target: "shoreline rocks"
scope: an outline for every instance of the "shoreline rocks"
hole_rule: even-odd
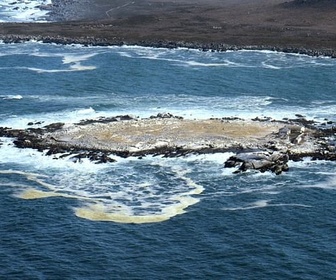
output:
[[[91,37],[83,37],[73,38],[62,36],[51,36],[17,35],[13,34],[7,35],[0,34],[0,41],[1,41],[7,44],[20,43],[31,41],[37,41],[50,44],[66,45],[79,44],[85,46],[121,46],[125,45],[158,48],[163,48],[174,49],[178,48],[197,49],[203,51],[213,51],[220,52],[246,50],[264,50],[278,52],[307,55],[314,57],[318,57],[322,56],[336,58],[336,49],[326,49],[324,48],[314,49],[303,47],[285,47],[266,45],[233,45],[221,43],[204,43],[180,41],[168,41],[158,40],[144,41],[142,40],[130,42],[116,38],[113,40],[109,40],[105,38]]]
[[[261,172],[271,171],[277,175],[279,175],[283,172],[287,172],[289,168],[288,165],[289,157],[287,153],[283,152],[255,151],[257,152],[243,152],[229,158],[224,164],[224,168],[230,168],[239,166],[238,170],[233,173],[237,173],[244,172],[248,170],[257,170]]]

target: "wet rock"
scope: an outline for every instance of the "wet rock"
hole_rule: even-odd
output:
[[[49,125],[43,127],[44,130],[46,130],[46,132],[54,132],[58,130],[62,129],[65,124],[61,122],[57,122],[59,123],[53,123]]]
[[[119,116],[109,117],[101,117],[97,119],[88,119],[82,120],[78,123],[75,124],[77,125],[85,125],[97,123],[109,123],[113,122],[124,121],[137,120],[137,117],[135,117],[131,115],[117,115]]]
[[[150,116],[150,119],[165,119],[170,118],[183,119],[183,117],[177,116],[172,115],[174,114],[168,113],[158,113],[155,117],[154,115]]]
[[[277,175],[281,174],[284,171],[288,171],[288,167],[287,163],[289,159],[288,155],[286,153],[270,152],[259,151],[257,152],[246,152],[240,153],[234,156],[232,156],[224,163],[224,167],[227,168],[238,167],[238,170],[234,172],[237,173],[244,172],[248,170],[257,170],[261,172],[271,171]]]
[[[287,125],[285,126],[279,130],[278,134],[278,138],[284,140],[285,140],[297,145],[302,144],[306,135],[306,129],[304,126],[294,125]]]
[[[256,117],[252,119],[252,121],[265,122],[271,121],[273,119],[270,117],[263,116],[265,117]]]
[[[303,116],[301,117],[296,118],[298,119],[288,119],[288,121],[294,124],[302,126],[309,128],[313,128],[312,129],[318,124],[316,121],[312,120],[308,120]],[[296,116],[300,116],[302,115],[296,114]]]
[[[55,145],[53,146],[51,146],[47,152],[46,155],[51,156],[49,155],[60,154],[65,153],[68,151],[62,147]],[[61,157],[64,156],[63,154]]]
[[[225,121],[233,121],[238,120],[236,121],[240,120],[243,121],[244,119],[237,117],[223,117],[222,120]]]
[[[28,122],[27,126],[28,125],[29,126],[36,125],[40,125],[44,122],[39,121],[37,122]]]

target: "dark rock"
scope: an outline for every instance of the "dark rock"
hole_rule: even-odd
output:
[[[44,122],[39,121],[37,122],[28,122],[28,124],[26,125],[30,126],[35,125],[39,125],[43,123]]]
[[[244,172],[248,170],[258,170],[261,172],[271,171],[277,175],[281,174],[284,171],[288,171],[288,167],[287,163],[289,159],[288,154],[284,153],[258,151],[256,152],[246,152],[238,154],[229,158],[224,164],[224,168],[230,168],[239,166],[238,170],[234,173]]]
[[[183,117],[179,116],[174,116],[173,114],[169,113],[158,113],[155,117],[154,115],[150,116],[150,119],[163,119],[170,118],[183,119]]]
[[[50,155],[65,153],[66,151],[65,149],[59,146],[55,145],[51,147],[50,147],[47,153],[45,154],[49,156]]]
[[[259,117],[253,118],[252,121],[267,122],[272,120],[272,118],[271,117],[267,117],[265,116],[261,118]]]
[[[49,125],[43,127],[46,131],[47,132],[54,132],[63,128],[64,124],[65,123],[59,122],[57,123],[53,123]]]
[[[237,117],[223,117],[222,120],[227,121],[228,121],[243,120],[244,120],[244,119]]]
[[[111,117],[105,118],[107,117],[101,117],[97,119],[90,119],[82,120],[78,123],[75,124],[77,125],[85,125],[97,123],[108,123],[121,121],[132,120],[136,120],[137,118],[130,115],[119,115],[117,116]]]

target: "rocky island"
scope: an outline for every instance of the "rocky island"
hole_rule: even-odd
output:
[[[0,137],[7,137],[14,138],[13,143],[20,148],[33,148],[57,160],[68,156],[71,161],[80,162],[85,157],[97,163],[112,162],[116,160],[113,156],[124,157],[136,157],[141,158],[147,156],[178,157],[190,154],[198,154],[224,152],[232,152],[237,153],[224,163],[224,167],[237,167],[237,172],[253,169],[263,171],[271,171],[277,174],[288,170],[287,160],[300,160],[307,156],[315,159],[336,160],[335,138],[336,126],[330,121],[322,124],[307,120],[302,117],[297,119],[277,121],[270,118],[258,118],[250,120],[245,120],[238,118],[218,118],[202,120],[194,120],[186,119],[167,113],[161,114],[142,119],[127,115],[89,120],[84,120],[79,123],[73,124],[56,123],[34,129],[35,124],[30,122],[31,128],[23,129],[0,128]]]

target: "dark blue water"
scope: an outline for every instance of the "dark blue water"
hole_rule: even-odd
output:
[[[290,172],[279,176],[269,173],[232,174],[232,169],[223,169],[223,163],[230,154],[203,155],[172,159],[155,157],[120,159],[115,163],[98,165],[88,162],[76,164],[66,158],[61,161],[29,149],[21,150],[14,147],[11,139],[2,138],[0,149],[0,279],[334,279],[336,275],[336,188],[335,163],[307,159],[301,162],[290,162]],[[41,122],[45,125],[57,121],[74,122],[82,119],[122,114],[126,113],[145,117],[166,111],[187,118],[201,118],[235,116],[245,118],[268,116],[279,119],[300,114],[318,121],[335,120],[336,104],[336,60],[269,52],[239,52],[215,53],[186,50],[173,50],[130,47],[98,48],[45,45],[32,42],[18,45],[0,44],[0,125],[24,129],[29,122]]]

